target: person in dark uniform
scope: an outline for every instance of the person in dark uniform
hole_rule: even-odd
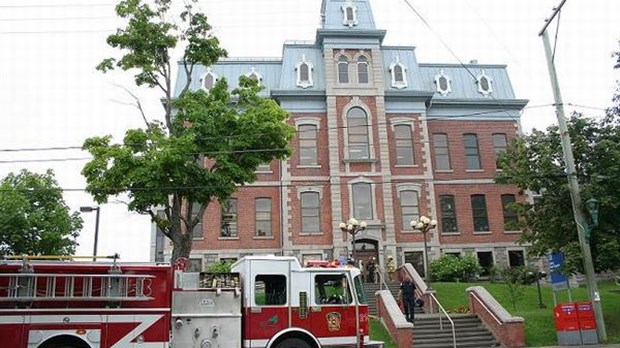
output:
[[[366,269],[368,273],[367,276],[367,281],[370,283],[375,283],[376,269],[376,261],[374,256],[369,259],[366,265]]]
[[[402,302],[404,309],[404,313],[407,321],[412,322],[414,321],[415,303],[415,285],[409,277],[410,276],[406,275],[400,285],[399,297]]]

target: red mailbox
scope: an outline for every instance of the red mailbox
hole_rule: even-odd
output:
[[[599,343],[596,328],[596,324],[593,306],[591,302],[577,302],[576,304],[577,314],[579,322],[579,327],[583,344],[595,344]]]
[[[558,339],[558,343],[562,345],[579,345],[582,343],[581,339],[579,323],[579,319],[575,303],[570,302],[568,303],[559,303],[554,308],[554,315],[556,332]]]

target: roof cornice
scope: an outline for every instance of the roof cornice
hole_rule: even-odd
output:
[[[338,29],[317,29],[316,40],[317,44],[322,44],[324,39],[327,37],[344,37],[365,38],[378,39],[381,44],[386,34],[386,30],[377,30],[379,29],[371,30],[363,30],[354,29],[356,30]]]
[[[478,108],[483,107],[492,107],[497,108],[521,110],[528,104],[529,100],[525,99],[475,99],[456,98],[452,99],[432,99],[432,107],[446,108],[453,107],[460,107],[465,108],[470,107],[474,107]]]

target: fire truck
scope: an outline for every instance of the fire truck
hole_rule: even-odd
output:
[[[218,274],[187,271],[187,263],[181,262],[171,265],[119,263],[116,256],[110,262],[93,262],[36,260],[26,257],[20,260],[0,260],[0,347],[21,348],[230,348],[240,347],[295,348],[344,347],[383,347],[382,342],[370,341],[368,309],[359,269],[343,267],[302,267],[296,257],[276,256],[245,256],[232,265],[232,273]]]

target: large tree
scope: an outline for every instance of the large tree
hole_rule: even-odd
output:
[[[74,253],[77,244],[76,239],[82,227],[82,220],[78,212],[71,212],[63,200],[62,191],[58,186],[53,173],[50,169],[44,174],[33,173],[23,169],[19,174],[9,173],[0,183],[0,254],[5,255],[9,254],[18,255],[24,254],[33,255],[70,255]]]
[[[189,90],[193,70],[197,65],[210,66],[226,53],[212,35],[205,14],[194,12],[191,6],[185,6],[178,17],[174,16],[170,0],[156,0],[150,4],[137,0],[124,0],[116,7],[117,15],[128,20],[127,26],[108,37],[108,43],[124,52],[122,59],[106,58],[98,67],[104,71],[115,68],[134,69],[136,84],[160,89],[165,110],[164,122],[147,122],[145,129],[129,129],[121,144],[113,144],[110,136],[86,139],[84,146],[95,158],[82,169],[87,181],[87,189],[99,203],[107,202],[108,197],[127,193],[130,199],[128,206],[129,210],[149,215],[174,246],[172,258],[189,257],[192,246],[192,230],[200,222],[208,204],[214,200],[225,201],[239,186],[256,180],[255,171],[259,165],[289,156],[292,152],[288,145],[294,134],[294,128],[286,123],[287,113],[272,100],[259,97],[260,88],[254,79],[241,77],[238,88],[230,92],[226,80],[221,78],[209,92]],[[171,81],[171,65],[173,49],[180,44],[184,45],[181,65],[187,80],[178,96],[174,99]]]
[[[567,270],[573,271],[582,269],[581,253],[577,233],[577,228],[573,217],[563,155],[558,127],[552,126],[543,131],[535,130],[530,134],[517,139],[509,145],[506,152],[499,160],[499,166],[502,170],[496,182],[516,185],[522,189],[541,193],[541,197],[532,204],[514,204],[512,208],[520,214],[523,231],[522,241],[531,245],[530,249],[534,254],[542,256],[550,251],[563,251],[567,257]],[[587,118],[580,114],[573,114],[568,121],[568,129],[571,139],[576,168],[576,173],[583,201],[593,198],[600,202],[598,226],[592,225],[589,243],[592,251],[595,268],[601,270],[618,268],[620,262],[620,181],[620,89],[617,89],[613,101],[613,106],[607,109],[605,118]],[[620,70],[620,52],[613,55],[617,60],[615,68]]]

